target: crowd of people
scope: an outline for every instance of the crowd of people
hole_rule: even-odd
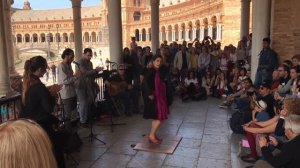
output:
[[[254,83],[250,78],[252,34],[238,42],[237,47],[230,45],[222,47],[220,42],[216,43],[209,37],[205,37],[203,41],[196,39],[190,43],[183,41],[181,45],[176,42],[168,44],[165,40],[156,52],[151,52],[151,48],[138,46],[133,37],[130,48],[124,48],[122,56],[122,63],[118,65],[117,70],[113,71],[102,67],[93,67],[91,60],[94,52],[89,48],[84,49],[83,56],[78,62],[74,62],[74,51],[66,48],[62,54],[62,61],[57,67],[57,84],[47,87],[40,81],[49,68],[46,59],[40,56],[34,57],[26,61],[22,89],[22,110],[19,117],[31,120],[30,121],[6,123],[0,126],[0,130],[8,131],[17,128],[18,124],[40,125],[40,127],[30,129],[42,129],[41,135],[47,134],[50,139],[45,139],[46,146],[51,142],[54,156],[57,166],[61,168],[65,167],[63,152],[62,137],[58,132],[59,119],[53,113],[56,102],[56,98],[59,94],[64,110],[63,119],[66,123],[79,120],[81,126],[87,128],[94,116],[96,95],[101,90],[95,81],[99,76],[103,77],[105,88],[105,95],[120,102],[124,107],[124,114],[129,117],[135,114],[142,114],[140,104],[144,105],[143,115],[144,119],[152,119],[151,128],[147,136],[150,143],[155,144],[160,144],[162,140],[157,133],[162,122],[168,118],[169,112],[169,107],[172,103],[174,96],[178,95],[183,102],[204,100],[209,96],[226,99],[219,108],[231,108],[235,110],[230,121],[231,130],[235,133],[245,134],[251,153],[240,157],[244,162],[254,163],[253,167],[300,167],[299,159],[300,153],[297,149],[300,145],[300,101],[299,97],[300,77],[300,55],[293,56],[291,60],[284,60],[282,64],[278,65],[278,57],[275,51],[270,48],[270,38],[264,38],[262,42],[262,49],[258,57],[258,67]],[[72,70],[71,62],[76,64],[76,71]],[[45,160],[49,166],[53,163],[53,157],[49,161]],[[4,139],[4,135],[0,135],[0,139]],[[11,164],[9,161],[2,164]],[[271,152],[277,152],[276,156]]]

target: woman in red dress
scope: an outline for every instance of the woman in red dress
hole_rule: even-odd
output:
[[[144,101],[145,106],[144,113],[143,117],[146,119],[153,119],[151,129],[149,134],[148,135],[149,142],[155,144],[160,144],[162,140],[157,135],[158,130],[162,122],[162,121],[166,120],[169,114],[169,106],[167,97],[167,84],[169,72],[167,68],[168,67],[162,66],[162,57],[160,56],[154,56],[152,60],[153,60],[153,67],[149,69],[147,73],[143,82],[143,92],[145,103]]]

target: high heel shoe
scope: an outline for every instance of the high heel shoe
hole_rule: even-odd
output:
[[[148,139],[150,143],[155,144],[160,144],[160,141],[155,138],[153,139],[149,137],[151,136],[148,136]]]
[[[158,141],[162,142],[164,140],[161,138],[159,138],[156,134],[155,137]]]

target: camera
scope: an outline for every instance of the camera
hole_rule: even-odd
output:
[[[279,114],[280,114],[280,113],[283,108],[283,102],[281,100],[277,100],[276,102],[275,100],[275,105],[274,105],[276,109],[276,113]]]
[[[265,137],[267,141],[268,144],[270,141],[270,139],[268,135],[266,136]]]
[[[247,96],[253,96],[255,92],[253,91],[247,91],[246,95],[247,93]]]

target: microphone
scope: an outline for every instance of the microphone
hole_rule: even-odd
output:
[[[114,64],[116,63],[108,60],[107,61],[106,59],[106,63]]]
[[[79,67],[80,67],[80,64],[78,62],[74,61],[71,63],[73,63]]]
[[[78,62],[74,61],[71,63],[74,63],[77,67],[79,71],[80,69],[80,64]]]

